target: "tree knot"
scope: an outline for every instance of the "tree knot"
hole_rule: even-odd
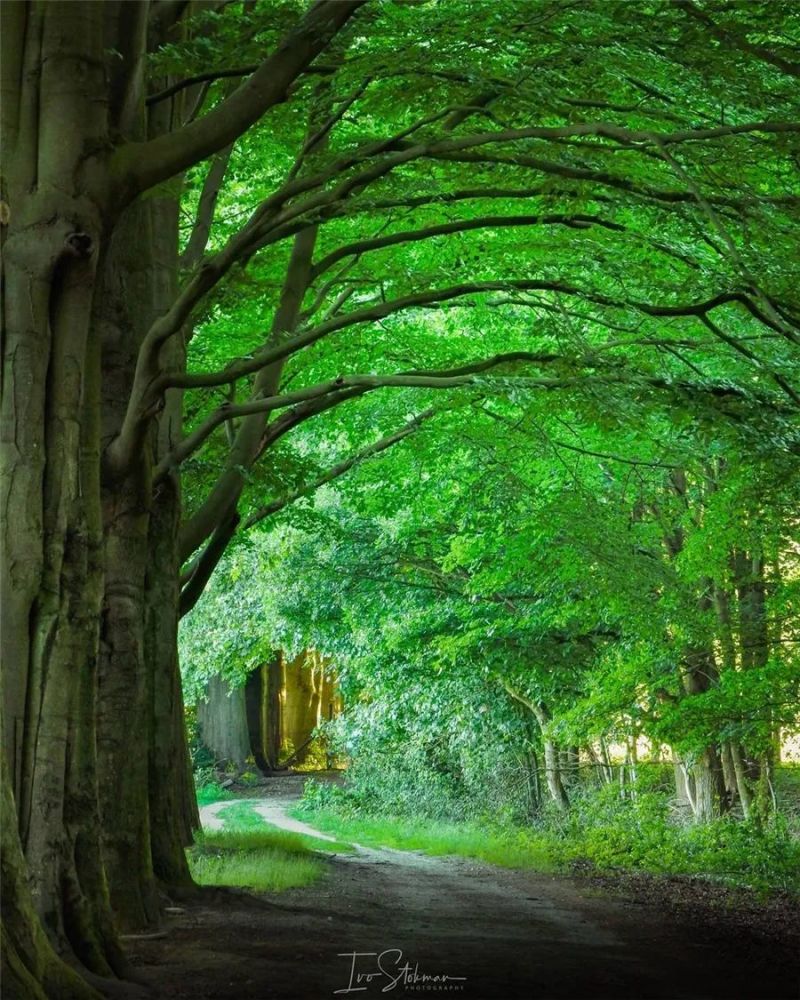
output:
[[[68,252],[73,256],[80,259],[87,259],[91,254],[93,250],[93,242],[91,236],[83,232],[78,231],[68,234],[65,240],[65,245]]]

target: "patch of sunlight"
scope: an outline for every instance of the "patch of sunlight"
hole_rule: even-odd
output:
[[[204,846],[190,849],[189,862],[192,876],[197,883],[208,886],[227,886],[274,892],[306,886],[316,881],[324,874],[325,866],[321,861],[310,855],[302,856],[275,849],[263,849],[248,851],[223,849],[219,850]]]
[[[552,871],[557,867],[545,839],[538,836],[533,831],[493,829],[472,824],[392,817],[344,816],[327,810],[314,811],[298,806],[289,810],[290,815],[315,826],[323,832],[364,845],[422,851],[431,855],[468,857],[503,867]]]
[[[354,848],[350,843],[338,841],[328,841],[305,834],[284,830],[270,823],[258,812],[251,801],[242,800],[220,811],[219,816],[223,823],[223,830],[203,831],[202,838],[204,842],[233,849],[248,850],[263,848],[276,848],[291,853],[306,853],[313,851],[332,853],[352,852]]]
[[[315,855],[317,851],[335,851],[352,850],[351,845],[325,841],[280,829],[268,824],[255,810],[252,802],[244,800],[235,803],[219,813],[224,825],[221,830],[206,830],[197,833],[194,846],[187,852],[192,876],[200,885],[237,887],[269,892],[277,892],[309,885],[321,878],[326,870],[326,864]]]

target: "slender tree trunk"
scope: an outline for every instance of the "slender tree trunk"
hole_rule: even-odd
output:
[[[258,413],[242,419],[223,471],[201,507],[184,525],[181,532],[182,557],[187,558],[210,536],[216,526],[231,516],[236,509],[250,470],[261,453],[269,417],[267,413]],[[294,329],[309,282],[317,231],[316,227],[310,227],[296,235],[280,302],[273,322],[271,342],[276,342],[283,336]],[[283,361],[263,368],[253,380],[253,397],[274,395],[278,391],[284,365]]]
[[[521,694],[506,682],[502,681],[503,686],[508,694],[518,703],[526,707],[536,719],[542,734],[544,755],[545,780],[552,800],[559,810],[565,811],[569,809],[570,803],[562,778],[561,763],[559,749],[549,736],[549,724],[552,720],[551,713],[543,703]]]
[[[735,798],[739,799],[745,819],[749,816],[752,798],[743,764],[740,746],[734,741],[726,741],[722,748],[722,761],[725,784],[729,794],[728,801],[732,804]],[[719,624],[719,636],[723,669],[729,671],[737,669],[736,645],[731,621],[730,598],[728,592],[715,584],[713,602]]]
[[[269,421],[269,413],[249,415],[241,421],[231,446],[224,469],[203,504],[183,526],[181,533],[181,553],[187,560],[218,526],[234,515],[251,468],[268,445],[265,434]],[[318,226],[310,225],[295,235],[278,306],[273,319],[270,342],[276,343],[296,329],[306,294],[311,284],[313,259],[318,235]],[[309,118],[308,138],[317,137],[313,147],[306,151],[303,164],[307,169],[327,146],[328,130],[318,131],[331,112],[329,86],[324,82],[318,87],[317,101]],[[274,395],[279,390],[285,362],[280,361],[262,369],[252,380],[252,397]]]
[[[677,805],[681,810],[690,809],[693,816],[695,812],[695,807],[693,791],[693,783],[688,770],[680,759],[676,755],[673,759],[673,764],[676,798]]]
[[[770,644],[767,624],[765,570],[763,557],[759,554],[736,552],[733,560],[739,606],[739,637],[741,665],[743,670],[763,668],[768,661]],[[742,772],[745,785],[749,776],[758,793],[749,800],[751,807],[755,798],[762,812],[772,810],[772,794],[766,792],[779,750],[778,733],[774,731],[768,748]]]
[[[561,756],[558,748],[548,734],[548,728],[552,718],[550,712],[543,704],[532,702],[532,709],[542,731],[546,782],[552,800],[559,810],[567,811],[570,805],[569,798],[563,781],[561,765]]]
[[[178,541],[182,511],[180,474],[173,469],[160,481],[151,498],[147,545],[148,562],[145,580],[144,664],[150,695],[149,718],[149,837],[153,872],[167,892],[193,886],[185,853],[200,823],[186,733],[184,707],[178,653],[181,560]],[[173,190],[150,200],[152,225],[151,241],[158,266],[152,288],[154,312],[162,312],[173,301],[178,289],[179,199]],[[183,435],[183,394],[179,389],[168,392],[153,435],[152,460],[155,465],[173,450]],[[161,366],[172,374],[186,371],[186,346],[191,330],[183,337],[175,337],[161,350]],[[150,115],[150,134],[161,134],[169,129],[171,116],[182,110],[165,104],[157,115]],[[191,105],[197,96],[189,92],[184,103]]]
[[[749,818],[751,810],[753,798],[749,784],[740,745],[736,741],[729,744],[731,759],[733,767],[737,790],[743,813],[745,819]]]

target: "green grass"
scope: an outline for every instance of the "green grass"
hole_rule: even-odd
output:
[[[292,815],[338,837],[367,845],[422,851],[435,855],[452,855],[474,858],[503,867],[544,871],[569,871],[574,862],[588,862],[601,871],[635,871],[661,875],[687,875],[765,894],[775,890],[800,892],[800,841],[783,816],[776,816],[763,826],[726,817],[701,826],[682,826],[668,822],[664,814],[666,800],[657,794],[641,794],[635,802],[619,802],[612,790],[578,800],[569,816],[545,819],[535,828],[376,815],[307,802],[297,805]]]
[[[208,805],[218,801],[229,800],[235,798],[228,790],[223,788],[217,782],[208,782],[196,788],[196,797],[199,806]]]
[[[260,847],[272,847],[281,849],[291,853],[306,853],[313,851],[332,853],[352,852],[354,849],[351,843],[340,841],[330,841],[299,833],[283,830],[269,823],[256,811],[253,803],[247,800],[242,800],[220,811],[219,816],[223,823],[223,831],[209,831],[205,834],[206,838],[213,837],[220,841],[230,838],[231,846],[238,845],[242,849],[254,849]]]
[[[277,892],[309,885],[317,881],[324,873],[324,865],[314,857],[289,854],[282,850],[262,849],[251,851],[211,851],[204,847],[194,848],[190,857],[190,867],[193,878],[198,884],[210,886],[231,886],[267,892]]]
[[[520,829],[493,829],[475,824],[392,817],[344,816],[330,810],[312,810],[300,805],[288,812],[296,818],[314,825],[323,832],[367,846],[419,850],[432,855],[465,857],[477,859],[503,867],[535,869],[541,871],[552,871],[556,867],[546,841],[532,832]]]
[[[191,872],[195,881],[202,885],[229,886],[272,892],[307,886],[321,878],[327,868],[314,852],[352,850],[351,845],[330,842],[280,829],[269,824],[255,811],[252,802],[244,800],[229,806],[219,815],[223,822],[223,830],[208,830],[197,834],[195,844],[188,853]]]

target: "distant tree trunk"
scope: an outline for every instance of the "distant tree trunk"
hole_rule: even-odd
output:
[[[285,663],[283,654],[280,650],[266,667],[267,688],[263,706],[264,710],[264,745],[270,767],[277,768],[279,764],[281,746],[284,738],[284,732],[282,712],[283,702],[282,695]]]
[[[733,767],[737,790],[742,809],[743,815],[745,819],[749,818],[753,799],[747,776],[746,769],[742,754],[740,745],[735,742],[729,743],[729,750]]]
[[[690,768],[684,770],[687,796],[692,805],[695,821],[706,822],[729,808],[729,803],[726,793],[719,747],[713,744],[703,748],[692,757]],[[684,652],[679,665],[679,673],[684,695],[689,697],[706,692],[718,683],[719,672],[711,640],[689,646]],[[713,606],[713,597],[717,588],[712,580],[706,579],[701,581],[702,590],[697,600],[698,611],[702,614],[710,612]],[[669,554],[674,560],[682,551],[684,546],[684,529],[679,525],[663,539]],[[687,479],[684,471],[676,469],[670,473],[670,486],[673,493],[687,502]]]
[[[201,737],[204,743],[213,753],[217,761],[233,763],[237,766],[242,767],[250,753],[250,742],[248,729],[244,687],[231,688],[223,677],[216,675],[209,680],[206,690],[207,700],[198,703],[198,719]]]
[[[282,738],[281,698],[283,668],[283,656],[279,650],[269,662],[248,676],[245,689],[246,709],[251,751],[258,767],[265,772],[278,768]]]
[[[673,758],[673,764],[676,798],[677,806],[683,810],[688,809],[694,816],[694,802],[692,784],[689,774],[682,761],[675,755]]]
[[[694,811],[695,819],[699,822],[708,822],[726,810],[724,785],[720,758],[715,748],[708,748],[693,761],[692,772],[694,787]]]
[[[560,754],[558,748],[548,734],[549,726],[552,720],[552,714],[542,702],[533,702],[533,711],[542,730],[544,749],[544,756],[547,784],[552,800],[559,809],[565,811],[569,809],[570,803],[563,779]]]
[[[570,805],[568,796],[562,780],[559,753],[554,743],[545,736],[544,741],[544,763],[547,786],[552,800],[558,808],[564,811],[568,810]]]
[[[767,625],[765,569],[763,557],[759,554],[750,554],[739,551],[734,554],[733,562],[739,606],[739,641],[742,670],[759,669],[768,663],[770,643]],[[772,806],[772,795],[766,792],[779,750],[777,729],[774,730],[769,746],[761,753],[760,759],[751,761],[748,765],[741,761],[745,785],[749,778],[758,793],[750,798],[757,800],[760,809],[769,811]]]
[[[565,811],[569,809],[570,803],[562,777],[560,753],[558,748],[549,735],[549,725],[552,720],[551,713],[543,703],[521,694],[506,682],[502,681],[503,686],[508,694],[516,701],[526,707],[537,720],[542,734],[544,754],[545,780],[552,800],[558,809]]]
[[[749,818],[752,801],[752,794],[743,760],[741,747],[736,741],[729,741],[724,745],[722,762],[725,775],[725,782],[730,792],[730,802],[734,796],[738,798],[745,818]],[[737,666],[736,644],[731,619],[731,598],[728,592],[719,586],[714,587],[714,604],[719,624],[723,669],[728,670],[735,670]]]

